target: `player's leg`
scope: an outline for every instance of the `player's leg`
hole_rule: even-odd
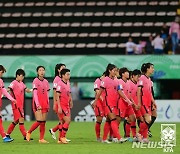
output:
[[[23,135],[25,141],[26,139],[26,130],[24,124],[24,117],[20,117],[22,118],[19,118],[19,130],[20,130],[22,135]]]
[[[27,141],[30,141],[30,137],[32,132],[39,126],[42,120],[42,111],[40,110],[36,110],[38,111],[34,111],[36,122],[33,123],[28,131],[27,130],[26,137]]]
[[[0,135],[2,136],[3,142],[11,142],[15,139],[12,139],[8,137],[7,138],[3,127],[2,119],[1,112],[0,113]]]
[[[50,143],[44,139],[45,131],[45,126],[48,114],[48,112],[45,108],[45,110],[42,110],[42,117],[39,129],[40,131],[40,138],[39,143]]]
[[[104,125],[103,137],[102,142],[105,143],[110,143],[107,139],[108,135],[110,131],[111,127],[110,119],[107,117],[106,116],[106,121]]]
[[[64,121],[62,126],[62,130],[60,140],[63,144],[67,144],[68,143],[66,139],[66,134],[69,128],[69,127],[71,120],[70,116],[65,115],[63,118],[63,122]]]
[[[144,114],[144,124],[143,137],[143,141],[145,142],[149,142],[147,138],[148,138],[148,127],[151,121],[151,115],[149,113],[145,113],[147,114]]]
[[[101,128],[101,125],[103,117],[101,116],[96,116],[96,120],[95,129],[97,141],[101,142],[100,132]]]
[[[14,121],[9,125],[6,135],[8,137],[10,137],[10,135],[13,131],[16,125],[19,123],[19,119],[21,116],[18,109],[13,109],[13,113]]]
[[[154,109],[150,112],[152,113],[151,118],[151,124],[150,122],[148,129],[149,127],[148,132],[149,137],[153,137],[152,136],[150,129],[151,127],[154,123],[157,117],[157,109]]]

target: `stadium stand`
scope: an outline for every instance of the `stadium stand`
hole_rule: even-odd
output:
[[[0,17],[1,21],[0,26],[0,50],[1,54],[78,54],[124,54],[125,43],[128,39],[128,37],[132,37],[135,42],[140,38],[145,41],[151,34],[155,35],[156,32],[159,32],[163,24],[169,25],[175,18],[179,4],[178,0],[142,0],[138,1],[128,0],[117,0],[107,1],[103,0],[99,1],[95,0],[73,0],[69,1],[41,0],[35,1],[7,0],[9,1],[2,0],[0,3]]]

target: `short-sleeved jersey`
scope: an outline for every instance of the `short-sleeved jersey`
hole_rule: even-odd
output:
[[[131,80],[128,81],[129,89],[129,94],[136,104],[138,104],[137,95],[138,84],[134,82]]]
[[[8,88],[10,88],[11,93],[10,91],[10,93],[13,98],[16,99],[17,103],[16,102],[16,107],[12,101],[12,109],[14,109],[18,108],[23,109],[24,107],[24,95],[26,87],[26,85],[22,82],[20,82],[16,80],[15,80],[11,82]]]
[[[101,84],[101,89],[102,87],[105,91],[105,102],[107,106],[112,106],[116,107],[117,105],[117,103],[118,99],[117,101],[118,86],[117,82],[113,79],[110,78],[106,76],[106,77],[102,79]]]
[[[152,83],[150,78],[144,75],[141,75],[141,76],[138,83],[138,87],[142,87],[142,104],[147,106],[151,106],[152,94],[152,89],[151,91],[152,86]]]
[[[48,93],[50,89],[50,87],[48,81],[46,79],[40,80],[39,78],[35,78],[33,82],[33,90],[37,90],[37,93],[39,104],[42,108],[43,109],[48,109],[49,107],[49,102]],[[37,108],[35,102],[34,95],[33,98],[33,108],[37,109],[35,108]]]
[[[59,80],[60,82],[61,80],[60,76],[56,76],[53,81],[53,89],[56,90]]]
[[[69,107],[70,99],[70,95],[71,91],[70,88],[70,84],[69,80],[66,84],[62,79],[60,82],[59,80],[56,91],[57,92],[61,93],[60,94],[60,99],[59,97],[60,103],[61,106]]]
[[[2,106],[2,97],[1,99],[2,94],[2,90],[4,87],[4,83],[2,79],[0,79],[0,109]]]

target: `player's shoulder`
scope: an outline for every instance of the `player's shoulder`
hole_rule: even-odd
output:
[[[101,79],[99,78],[95,78],[97,79],[93,82],[96,83],[100,83],[101,81]]]
[[[47,79],[44,79],[45,84],[46,83],[49,83]]]

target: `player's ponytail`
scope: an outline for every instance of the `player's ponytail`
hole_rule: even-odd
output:
[[[60,64],[56,64],[55,69],[55,77],[60,75],[59,71],[58,70],[63,66],[67,67],[66,66],[66,65],[61,63]]]
[[[105,75],[105,76],[109,76],[110,72],[108,72],[112,70],[117,67],[113,64],[111,64],[109,63],[106,68]]]
[[[142,64],[141,69],[141,71],[144,75],[147,71],[147,69],[148,69],[154,64],[150,63],[146,63]]]

